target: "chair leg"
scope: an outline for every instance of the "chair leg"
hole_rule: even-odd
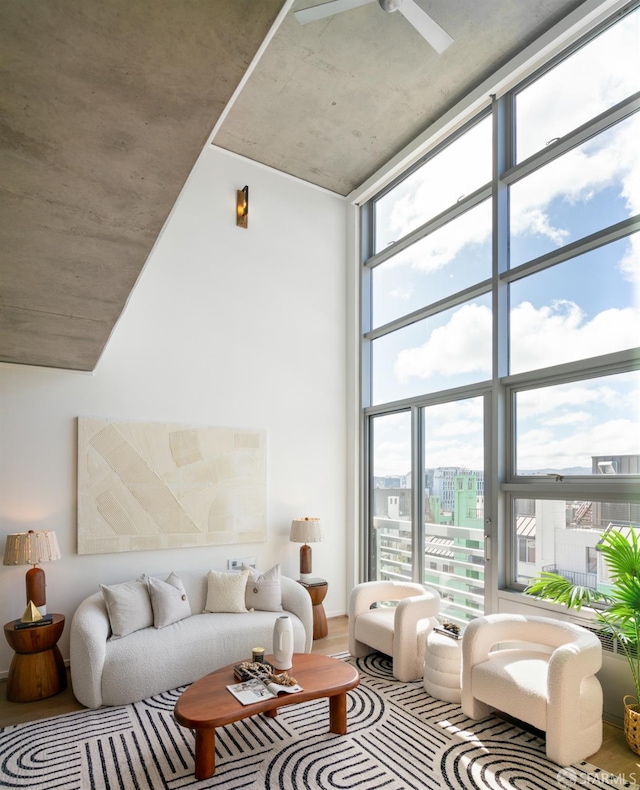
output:
[[[466,696],[463,685],[461,696],[461,707],[464,714],[474,720],[480,720],[489,717],[495,709],[490,706],[468,694]]]
[[[564,767],[586,760],[598,751],[602,745],[603,737],[602,719],[599,719],[589,726],[565,727],[559,727],[550,726],[546,734],[546,754],[549,760]]]
[[[357,640],[353,639],[354,640],[350,640],[349,647],[349,652],[353,657],[360,658],[376,651],[368,645]]]

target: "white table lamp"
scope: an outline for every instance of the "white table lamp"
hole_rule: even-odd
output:
[[[306,544],[322,541],[322,535],[319,518],[313,518],[305,517],[292,520],[290,541],[303,544],[300,549],[300,581],[308,581],[312,576],[312,552],[311,547]]]
[[[37,608],[41,615],[46,615],[46,593],[45,572],[38,565],[42,563],[60,559],[61,556],[55,531],[41,531],[37,532],[31,530],[23,533],[15,533],[7,535],[3,565],[25,565],[29,564],[33,566],[26,574],[26,589],[27,607],[31,601]]]

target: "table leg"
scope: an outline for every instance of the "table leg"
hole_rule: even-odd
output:
[[[347,694],[345,692],[330,697],[330,732],[343,735],[347,733]]]
[[[215,770],[215,728],[209,728],[206,729],[200,728],[195,730],[195,777],[199,780],[207,779],[213,775]]]

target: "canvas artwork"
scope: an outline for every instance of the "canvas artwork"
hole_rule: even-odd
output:
[[[78,421],[78,554],[89,554],[266,541],[266,432],[261,430],[214,427],[193,427],[156,423],[123,422],[81,417]]]

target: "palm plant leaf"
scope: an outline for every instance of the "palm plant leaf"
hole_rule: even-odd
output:
[[[636,530],[630,526],[628,539],[619,529],[610,529],[603,535],[597,549],[602,553],[612,581],[609,594],[577,585],[557,574],[542,572],[530,581],[524,592],[540,599],[551,601],[579,611],[582,606],[599,602],[605,606],[595,607],[594,612],[602,631],[614,636],[627,659],[634,683],[636,697],[640,700],[640,550]]]
[[[525,591],[528,594],[546,600],[565,605],[579,611],[583,605],[590,605],[597,601],[604,602],[609,600],[608,596],[601,592],[585,586],[574,584],[562,576],[549,572],[541,572],[538,577],[530,581]]]
[[[631,527],[630,532],[630,542],[620,531],[610,530],[604,535],[598,549],[603,555],[612,577],[616,579],[627,577],[640,578],[640,551],[636,531]]]
[[[615,602],[615,604],[627,609],[631,612],[640,612],[640,578],[633,576],[631,577],[619,577],[615,582],[611,589],[611,597]]]
[[[617,636],[619,631],[620,637],[632,642],[636,641],[637,630],[640,625],[640,618],[637,612],[631,610],[624,605],[613,604],[605,610],[596,613],[599,621],[605,625],[605,630]]]

